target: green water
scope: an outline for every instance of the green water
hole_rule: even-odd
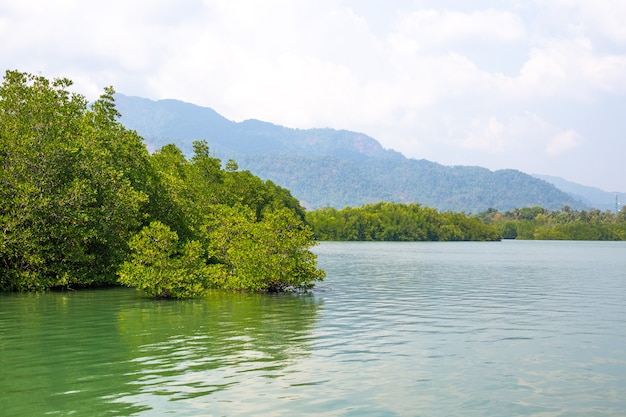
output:
[[[626,414],[626,245],[622,242],[504,242],[496,243],[324,243],[315,249],[329,277],[310,295],[215,294],[202,301],[154,301],[130,289],[118,289],[57,293],[0,295],[0,416],[164,416],[284,416],[307,415],[350,416],[622,416]]]

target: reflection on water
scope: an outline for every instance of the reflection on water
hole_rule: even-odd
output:
[[[524,242],[458,243],[324,243],[315,249],[328,277],[312,295],[268,295],[215,293],[206,300],[164,302],[143,298],[135,290],[119,289],[65,293],[0,295],[0,414],[10,416],[50,415],[219,416],[282,416],[305,415],[359,416],[623,416],[626,409],[626,244],[622,242]]]
[[[131,363],[137,369],[126,374],[133,379],[128,384],[136,388],[129,393],[125,392],[109,399],[143,406],[147,409],[176,410],[181,406],[171,401],[184,401],[196,408],[210,405],[209,397],[229,388],[238,389],[237,385],[246,385],[253,380],[262,387],[269,380],[280,378],[288,374],[289,365],[309,354],[310,333],[320,301],[309,295],[271,295],[214,293],[208,300],[184,302],[168,302],[153,306],[132,307],[121,310],[117,316],[123,343],[129,347],[132,353]],[[240,401],[236,396],[232,401]]]
[[[71,293],[11,294],[0,297],[0,306],[0,395],[3,405],[3,416],[51,415],[138,415],[156,409],[158,416],[167,410],[181,410],[180,404],[253,379],[263,381],[284,376],[290,363],[308,354],[310,335],[320,301],[309,295],[270,295],[217,293],[205,300],[175,301],[158,301],[142,298],[134,290],[112,289]]]

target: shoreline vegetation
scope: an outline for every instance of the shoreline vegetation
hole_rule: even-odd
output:
[[[449,212],[442,213],[432,208],[413,203],[411,204],[384,202],[369,204],[354,208],[349,207],[339,210],[332,208],[324,208],[306,213],[306,219],[313,229],[315,237],[320,240],[341,241],[496,241],[501,239],[501,235],[497,229],[478,220],[461,213]]]
[[[473,216],[482,222],[498,229],[504,239],[543,240],[578,240],[601,241],[621,241],[626,240],[626,206],[616,213],[608,210],[602,211],[597,209],[583,210],[573,210],[566,206],[559,210],[549,210],[536,206],[516,209],[502,213],[495,209],[491,209]]]
[[[112,87],[106,88],[98,100],[89,105],[83,95],[70,92],[70,79],[50,79],[17,71],[6,71],[0,94],[0,291],[30,291],[123,285],[136,288],[155,298],[198,298],[213,290],[268,292],[307,291],[324,278],[325,272],[317,267],[317,257],[310,249],[321,240],[439,241],[494,241],[513,238],[526,239],[626,240],[626,212],[573,211],[568,208],[550,212],[539,207],[525,208],[505,213],[492,209],[472,216],[463,213],[443,212],[417,204],[383,202],[345,209],[324,208],[307,213],[290,191],[238,168],[234,159],[223,163],[211,153],[206,141],[195,141],[193,156],[188,159],[176,145],[170,144],[150,154],[139,134],[121,125]]]
[[[84,96],[68,91],[73,83],[67,79],[50,79],[16,71],[7,71],[0,90],[0,291],[37,291],[61,288],[99,287],[119,284],[137,288],[156,298],[183,298],[200,297],[214,289],[263,292],[307,291],[324,278],[325,272],[317,268],[317,258],[309,249],[316,244],[311,230],[304,220],[304,210],[289,191],[269,181],[264,181],[247,171],[239,171],[235,161],[222,162],[211,154],[205,141],[195,141],[193,158],[187,159],[176,145],[167,145],[149,155],[142,138],[118,122],[120,115],[115,107],[113,87],[106,88],[100,98],[89,106]]]
[[[306,213],[306,219],[313,229],[315,238],[319,240],[338,241],[497,241],[503,239],[546,240],[596,240],[613,241],[626,240],[626,206],[617,213],[593,209],[589,210],[571,210],[567,205],[560,210],[551,211],[537,206],[512,210],[503,213],[493,208],[473,216],[455,212],[440,212],[435,209],[413,203],[409,204],[386,202],[380,202],[356,207],[349,207],[339,210],[332,208],[324,208]]]

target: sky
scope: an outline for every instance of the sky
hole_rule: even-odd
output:
[[[472,165],[495,169],[514,168],[530,174],[551,175],[612,192],[626,192],[626,0],[327,0],[0,0],[0,69],[25,71],[50,78],[65,77],[75,82],[72,88],[92,101],[109,85],[119,93],[153,99],[172,98],[211,108],[231,120],[258,119],[294,128],[328,127],[362,132],[410,158],[425,159],[447,165]]]

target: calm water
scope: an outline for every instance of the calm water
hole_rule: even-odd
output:
[[[315,249],[328,277],[312,295],[273,295],[217,294],[206,300],[167,302],[146,299],[133,290],[121,289],[67,293],[0,295],[0,416],[128,416],[248,416],[626,416],[626,242],[528,242],[508,241],[496,243],[324,243]]]

